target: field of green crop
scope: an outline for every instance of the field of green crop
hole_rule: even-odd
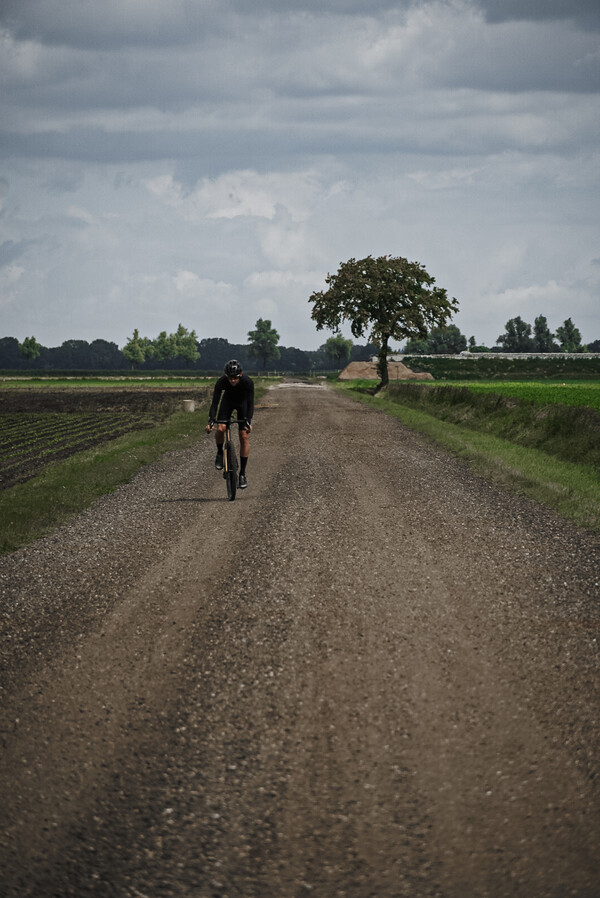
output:
[[[512,397],[541,406],[560,404],[572,406],[586,406],[600,411],[600,382],[596,383],[585,381],[580,382],[566,381],[522,382],[444,381],[444,386],[454,386],[467,388],[475,393],[488,394],[498,394]]]

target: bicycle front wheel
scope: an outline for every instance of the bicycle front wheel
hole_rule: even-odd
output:
[[[228,443],[226,447],[226,464],[225,475],[228,499],[231,501],[235,500],[236,496],[237,482],[237,470],[238,466],[236,452],[232,443]]]

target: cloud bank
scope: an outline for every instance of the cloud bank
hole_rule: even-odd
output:
[[[597,2],[458,0],[419,2],[216,0],[109,0],[102,4],[81,0],[5,0],[0,19],[0,125],[0,300],[5,334],[21,338],[31,333],[48,346],[70,338],[108,338],[122,345],[135,327],[151,336],[182,323],[202,336],[225,336],[242,343],[258,317],[271,317],[285,344],[311,349],[326,339],[311,324],[308,297],[345,258],[391,253],[420,261],[461,305],[456,322],[465,334],[492,346],[509,317],[547,315],[552,328],[571,315],[587,340],[599,339],[598,293],[600,14]]]

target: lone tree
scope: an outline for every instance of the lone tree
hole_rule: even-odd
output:
[[[457,299],[447,299],[447,290],[434,286],[435,280],[420,263],[400,257],[381,256],[377,258],[369,256],[360,260],[351,259],[341,264],[337,274],[327,276],[325,280],[329,286],[327,290],[313,293],[308,302],[314,303],[311,317],[316,321],[318,330],[325,328],[338,332],[342,322],[348,321],[354,338],[368,335],[369,341],[378,346],[378,369],[381,380],[377,391],[389,383],[387,358],[390,340],[399,341],[416,337],[425,339],[430,328],[437,326],[443,327],[458,308]]]
[[[256,321],[255,330],[248,332],[248,338],[250,342],[248,349],[248,356],[252,358],[262,359],[263,363],[263,368],[267,368],[267,362],[272,359],[275,360],[280,357],[280,351],[277,345],[279,339],[279,335],[275,329],[271,327],[271,321],[260,318]]]

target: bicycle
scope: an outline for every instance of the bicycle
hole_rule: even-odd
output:
[[[234,501],[236,497],[237,487],[237,476],[238,464],[237,455],[233,440],[231,436],[231,425],[234,423],[248,423],[245,418],[240,419],[230,417],[226,420],[219,419],[214,423],[221,424],[225,424],[225,438],[223,446],[223,476],[226,482],[227,494],[229,500]]]

